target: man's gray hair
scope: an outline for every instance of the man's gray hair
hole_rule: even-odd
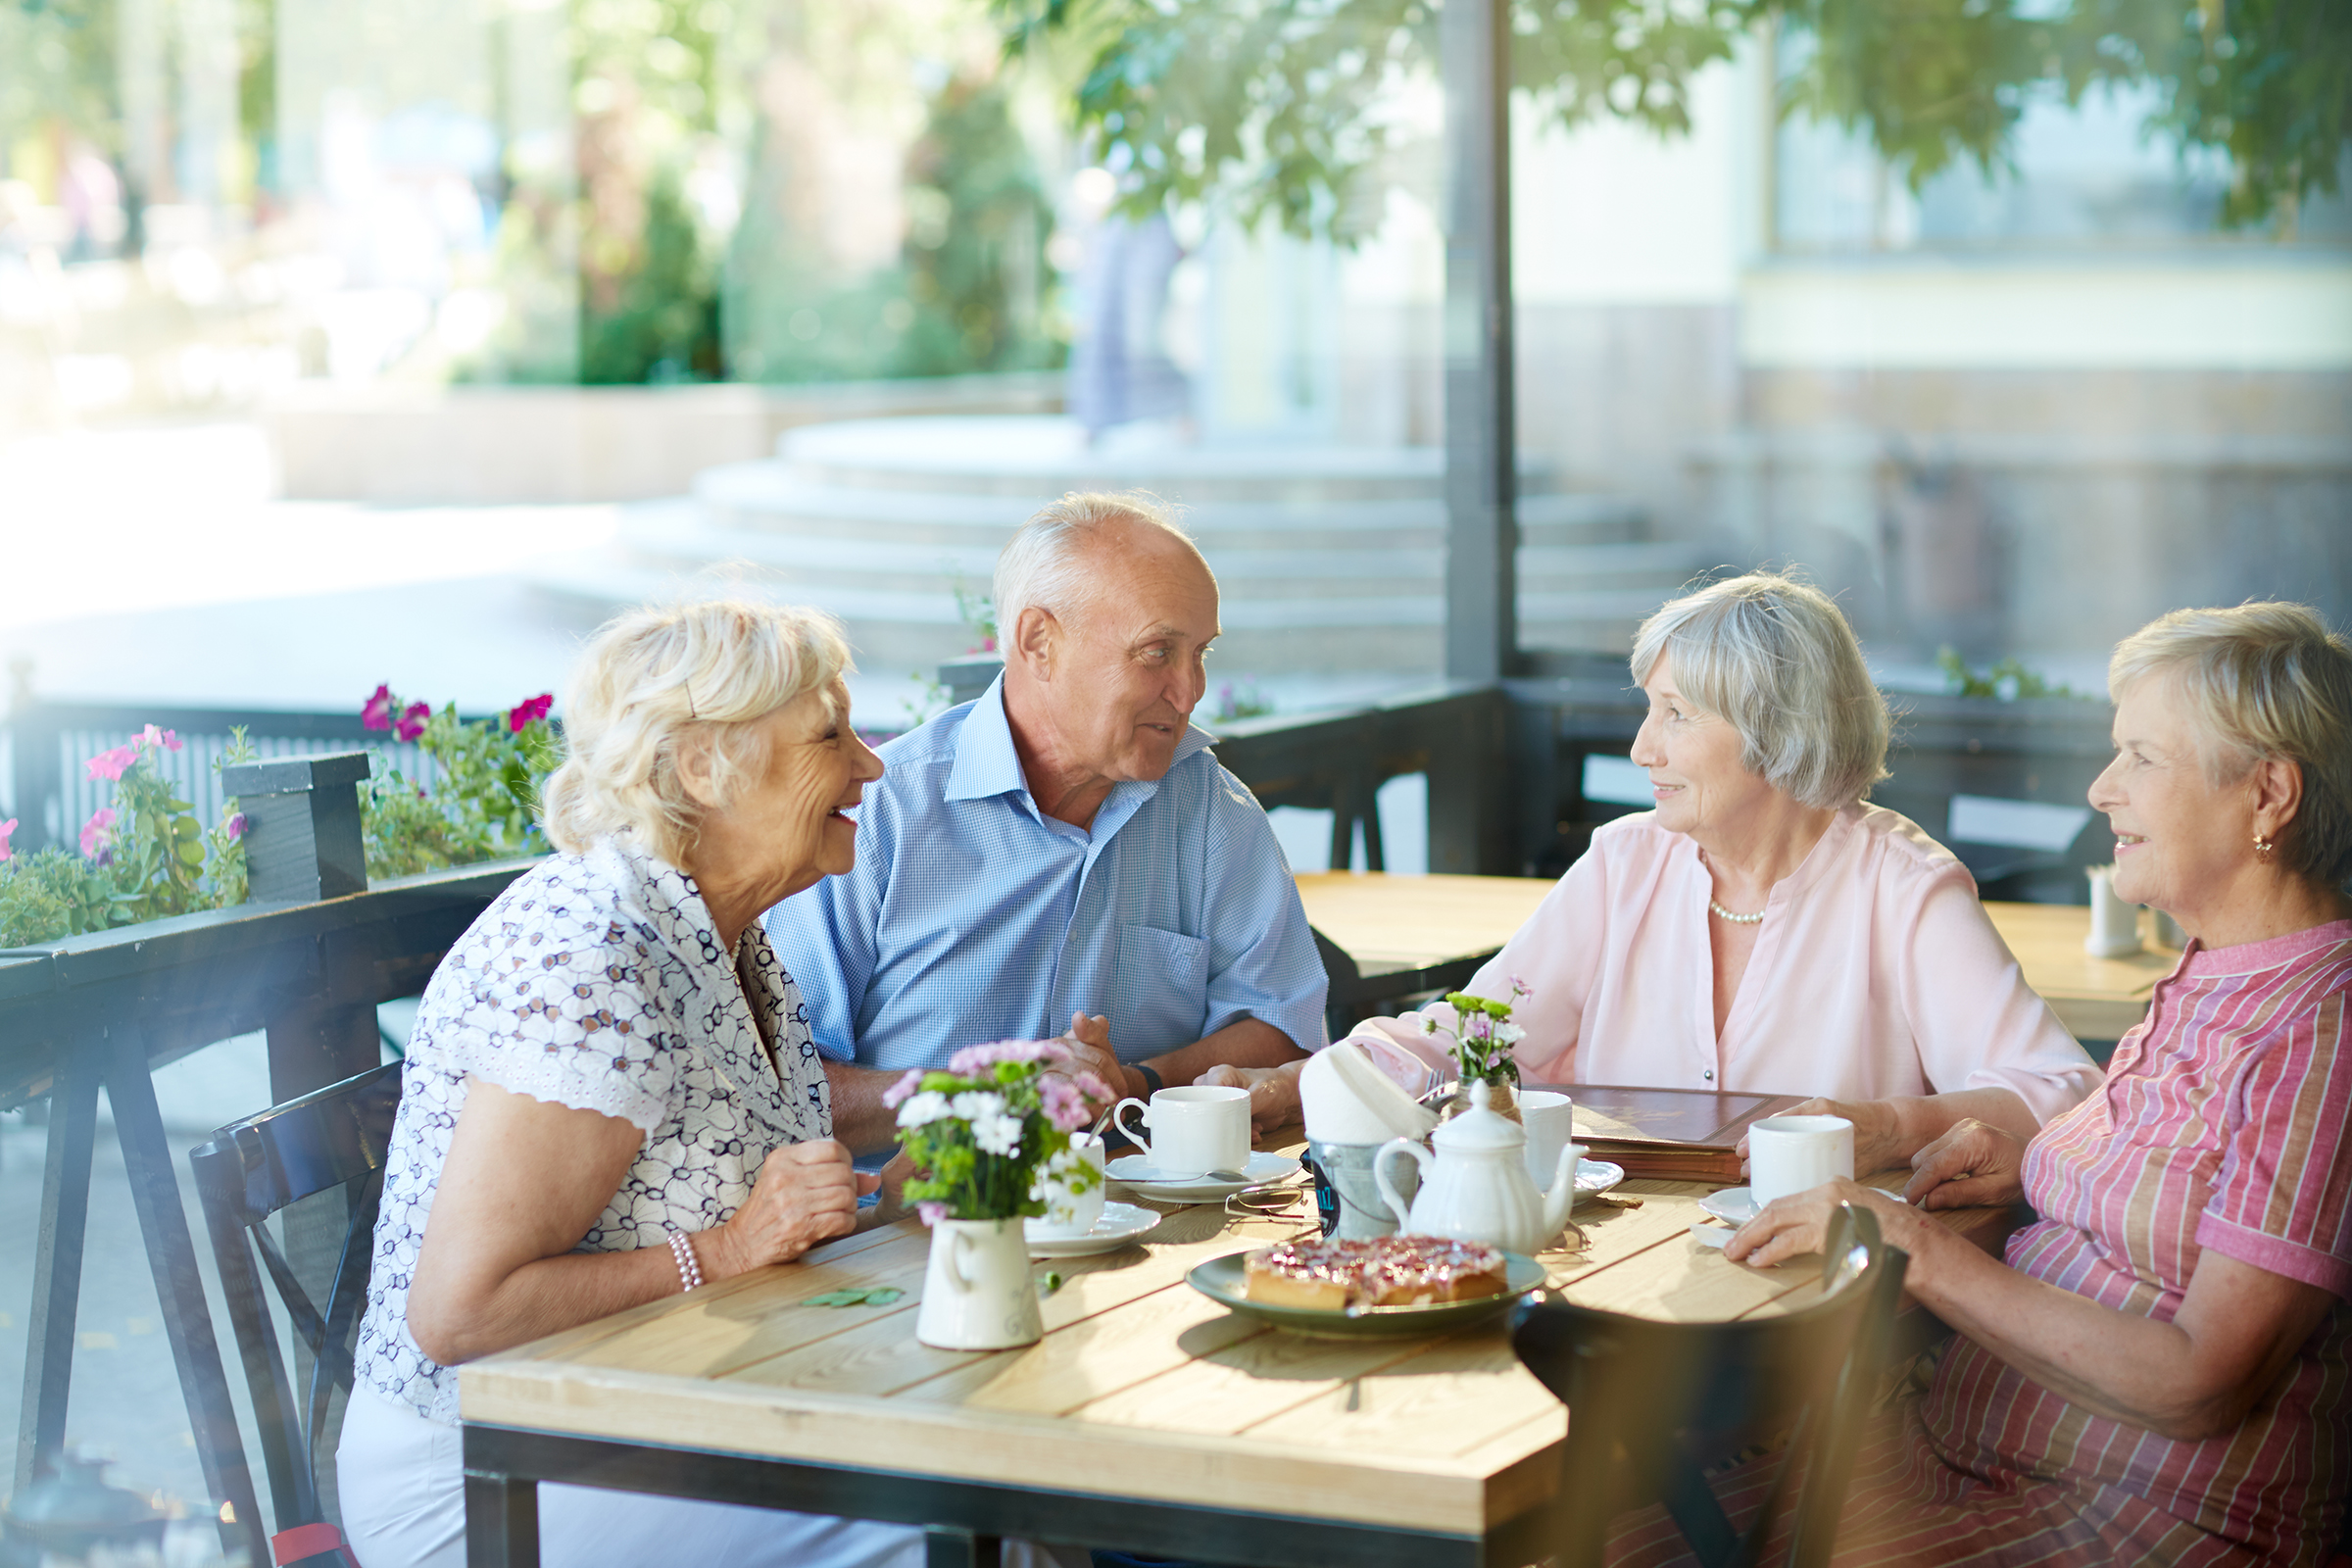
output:
[[[1147,494],[1131,493],[1071,493],[1040,510],[1022,525],[1001,554],[995,571],[993,608],[1001,645],[1009,652],[1021,612],[1032,606],[1044,608],[1065,622],[1086,611],[1097,588],[1081,562],[1087,545],[1102,528],[1126,521],[1165,532],[1199,559],[1199,550],[1165,504]]]
[[[2299,768],[2303,793],[2297,815],[2278,838],[2278,859],[2283,868],[2330,888],[2352,879],[2352,643],[2329,630],[2314,611],[2298,603],[2255,602],[2232,609],[2183,609],[2161,616],[2117,645],[2108,669],[2110,692],[2120,701],[2127,688],[2153,676],[2171,678],[2198,720],[2200,763],[2208,784],[2216,789],[2242,779],[2257,761],[2283,757]]]
[[[1691,702],[1728,721],[1742,740],[1740,765],[1806,807],[1838,810],[1866,797],[1872,785],[1889,775],[1884,764],[1891,728],[1886,705],[1873,680],[1849,623],[1835,604],[1817,589],[1780,573],[1755,572],[1721,581],[1669,602],[1643,622],[1637,635],[1631,668],[1637,683],[1646,680],[1660,658],[1670,658],[1676,685]]]

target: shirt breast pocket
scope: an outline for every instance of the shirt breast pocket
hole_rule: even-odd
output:
[[[1155,1054],[1199,1040],[1205,1019],[1208,954],[1205,940],[1154,927],[1133,924],[1121,927],[1110,1024],[1111,1038],[1123,1055]]]

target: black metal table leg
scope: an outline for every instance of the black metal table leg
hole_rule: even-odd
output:
[[[465,1478],[466,1528],[468,1568],[538,1568],[540,1560],[536,1481],[467,1472]]]
[[[20,1493],[32,1482],[39,1459],[63,1446],[67,1419],[93,1155],[95,1108],[100,1080],[99,1064],[89,1054],[75,1053],[66,1055],[51,1095],[43,1191],[14,1487]]]
[[[268,1533],[257,1502],[175,1175],[156,1102],[143,1039],[135,1023],[120,1021],[108,1025],[107,1087],[131,1191],[206,1483],[214,1500],[226,1506],[220,1520],[223,1550],[246,1550],[256,1564],[270,1560]]]
[[[999,1537],[935,1526],[926,1529],[926,1568],[1000,1568],[1002,1541]]]

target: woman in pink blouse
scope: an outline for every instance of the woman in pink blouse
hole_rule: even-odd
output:
[[[1920,1154],[1911,1188],[1926,1208],[2027,1200],[2041,1219],[2010,1240],[2004,1264],[1907,1206],[1843,1181],[1775,1203],[1731,1240],[1725,1255],[1766,1265],[1821,1248],[1827,1215],[1839,1200],[1873,1207],[1887,1241],[1909,1252],[1908,1290],[1959,1334],[1926,1396],[1864,1453],[1842,1524],[1838,1563],[2323,1563],[2337,1548],[2352,1464],[2352,647],[2298,605],[2254,605],[2169,614],[2119,646],[2111,670],[2118,756],[2089,793],[2117,833],[2117,893],[2171,912],[2193,940],[2092,1096],[2032,1139],[1967,1123]],[[1619,1539],[1629,1560],[1654,1560],[1670,1529],[1649,1521]],[[1759,1505],[1748,1477],[1736,1473],[1724,1488],[1738,1512]]]
[[[1514,1015],[1526,1033],[1514,1053],[1525,1080],[1719,1089],[1821,1097],[1857,1120],[1857,1170],[1896,1166],[1963,1119],[1974,1118],[2027,1137],[2092,1089],[2099,1071],[2033,991],[1984,911],[1968,869],[1907,818],[1862,800],[1885,771],[1889,716],[1844,615],[1820,592],[1781,575],[1757,573],[1717,583],[1665,605],[1641,627],[1631,665],[1651,706],[1631,753],[1651,777],[1657,808],[1606,824],[1530,920],[1464,989],[1506,998],[1515,975],[1534,990]],[[1416,1091],[1445,1063],[1418,1012],[1362,1023],[1350,1036]],[[1261,1122],[1295,1107],[1296,1067],[1201,1080],[1252,1084]]]

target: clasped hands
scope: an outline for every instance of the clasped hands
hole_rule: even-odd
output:
[[[1825,1249],[1830,1217],[1839,1202],[1849,1202],[1875,1211],[1886,1242],[1916,1253],[1925,1222],[1920,1210],[2003,1204],[2022,1199],[2022,1165],[2026,1145],[2012,1134],[1974,1119],[1963,1119],[1911,1157],[1912,1174],[1899,1202],[1847,1177],[1773,1201],[1734,1235],[1723,1250],[1732,1259],[1765,1267]],[[1856,1121],[1857,1170],[1875,1168],[1861,1154],[1867,1146],[1863,1118],[1872,1107],[1816,1100],[1796,1107],[1795,1114],[1840,1114]]]

